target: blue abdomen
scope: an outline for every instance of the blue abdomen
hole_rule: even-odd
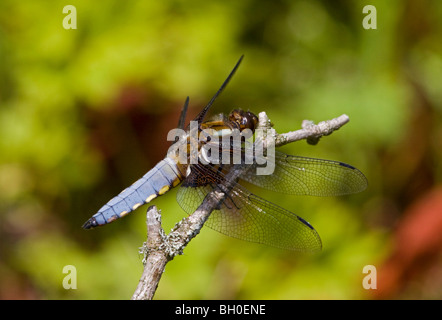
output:
[[[140,206],[149,202],[158,196],[163,194],[173,187],[177,185],[181,182],[182,178],[173,160],[167,158],[161,161],[141,178],[124,190],[118,195],[113,198],[106,204],[91,218],[82,227],[87,229],[106,224],[111,222],[126,215]]]

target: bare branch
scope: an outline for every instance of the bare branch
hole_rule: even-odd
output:
[[[277,135],[275,138],[275,142],[277,147],[299,140],[306,139],[308,143],[313,145],[317,144],[322,136],[330,135],[333,131],[337,130],[344,125],[349,122],[349,117],[345,114],[333,119],[320,122],[319,124],[315,125],[312,121],[304,120],[302,124],[303,129],[298,130],[282,134]]]
[[[156,207],[152,206],[147,209],[147,225],[148,237],[142,248],[139,250],[146,256],[143,260],[144,266],[144,270],[136,290],[131,300],[151,300],[156,290],[161,277],[167,263],[171,259],[162,248],[162,247],[165,242],[166,237],[161,225],[161,216]]]
[[[167,236],[161,226],[161,216],[155,206],[150,207],[147,212],[147,222],[148,238],[141,249],[145,256],[143,262],[145,267],[137,288],[132,298],[135,300],[148,300],[152,299],[166,265],[171,260],[177,255],[180,255],[189,242],[198,234],[213,210],[215,210],[225,197],[236,182],[237,178],[249,168],[243,165],[236,165],[226,176],[226,180],[229,184],[225,186],[219,186],[223,189],[213,191],[209,193],[202,203],[194,213],[178,222]],[[334,119],[321,122],[315,126],[312,121],[303,120],[302,129],[282,134],[277,134],[275,130],[271,128],[271,123],[264,111],[259,114],[259,123],[258,128],[267,130],[271,133],[266,136],[274,138],[265,141],[265,145],[268,146],[272,143],[277,147],[296,141],[305,139],[312,144],[316,144],[322,136],[327,135],[338,129],[349,121],[348,116],[342,115]]]

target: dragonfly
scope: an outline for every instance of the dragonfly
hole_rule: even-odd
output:
[[[336,196],[360,192],[367,188],[367,179],[360,170],[343,162],[290,155],[278,151],[274,151],[274,172],[268,175],[259,175],[255,169],[259,166],[256,161],[245,165],[243,155],[241,164],[247,168],[233,181],[228,181],[227,174],[239,164],[207,163],[203,147],[211,143],[223,153],[244,155],[245,144],[238,145],[191,139],[194,133],[200,134],[208,128],[222,137],[236,129],[242,132],[250,130],[254,133],[258,123],[258,117],[250,111],[234,110],[228,116],[222,115],[214,120],[205,120],[208,111],[234,75],[242,60],[243,55],[238,61],[221,86],[208,103],[193,120],[196,126],[184,128],[186,114],[189,103],[189,97],[185,100],[178,126],[185,133],[180,137],[176,137],[174,146],[184,147],[188,152],[193,142],[197,147],[197,161],[189,161],[189,156],[181,158],[175,153],[171,152],[143,176],[99,209],[97,213],[84,223],[83,228],[88,229],[105,225],[125,216],[139,207],[164,194],[171,189],[180,185],[176,197],[179,204],[188,214],[192,214],[211,191],[218,190],[228,193],[212,212],[205,225],[219,232],[231,237],[272,246],[283,249],[301,251],[320,251],[323,244],[318,233],[307,220],[290,211],[260,197],[251,192],[244,186],[244,182],[252,184],[264,189],[292,195],[329,196]]]

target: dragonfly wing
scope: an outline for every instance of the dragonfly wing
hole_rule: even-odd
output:
[[[281,152],[275,151],[275,169],[272,175],[256,175],[256,167],[240,177],[246,181],[266,189],[282,193],[297,195],[334,196],[360,192],[364,190],[367,186],[367,179],[360,171],[352,166],[342,162],[288,155]]]
[[[321,241],[319,236],[315,229],[306,221],[295,214],[257,196],[251,193],[246,189],[240,185],[236,184],[218,208],[212,212],[206,223],[207,226],[219,232],[232,237],[248,241],[260,243],[284,249],[303,251],[317,251],[321,249]],[[192,214],[202,202],[208,193],[217,188],[217,183],[198,186],[190,186],[183,184],[179,189],[177,195],[177,200],[180,205],[188,214]],[[222,172],[215,173],[222,178]],[[219,178],[218,183],[223,179]]]

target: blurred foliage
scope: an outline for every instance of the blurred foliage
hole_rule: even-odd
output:
[[[434,229],[420,229],[418,221],[414,226],[423,248],[411,260],[401,261],[402,243],[396,235],[406,217],[420,211],[408,211],[409,207],[441,183],[442,99],[442,2],[438,1],[292,1],[188,1],[178,0],[156,1],[4,1],[0,2],[0,222],[0,299],[129,299],[141,277],[142,263],[137,251],[145,239],[145,207],[111,225],[89,232],[80,226],[107,201],[146,172],[167,153],[166,133],[175,126],[186,95],[191,97],[191,115],[195,115],[212,96],[242,53],[246,57],[232,82],[214,106],[213,113],[228,112],[235,107],[267,112],[278,132],[298,129],[303,119],[322,121],[346,113],[352,121],[313,148],[302,141],[282,148],[287,153],[345,161],[363,170],[369,181],[369,188],[361,194],[335,198],[290,197],[266,192],[264,197],[310,220],[322,237],[324,249],[320,254],[304,255],[231,239],[206,228],[194,239],[181,255],[168,264],[158,289],[155,299],[350,299],[373,298],[442,298],[441,237],[426,246],[426,235],[441,234],[441,225],[421,218]],[[406,275],[388,287],[380,282],[375,293],[362,289],[363,267],[369,264],[377,266],[379,274],[393,257],[399,262],[393,272]],[[162,210],[166,232],[185,215],[175,201],[175,190],[153,202]],[[75,265],[78,273],[77,290],[65,290],[62,285],[64,265]],[[369,3],[377,8],[377,30],[364,30],[362,8]],[[70,4],[77,8],[77,30],[63,29],[63,6]]]

